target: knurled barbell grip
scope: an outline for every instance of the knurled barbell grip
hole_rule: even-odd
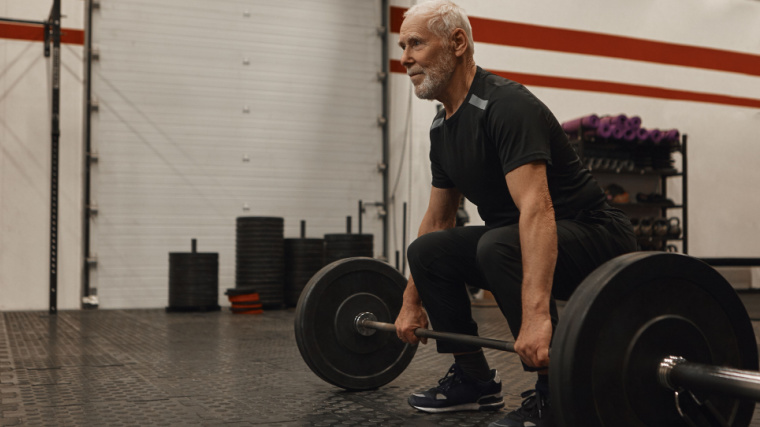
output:
[[[658,379],[660,384],[671,389],[683,388],[689,390],[701,391],[760,401],[760,372],[741,370],[698,363],[689,362],[682,358],[673,356],[663,359],[658,369]]]
[[[428,338],[467,344],[504,351],[515,352],[513,342],[509,342],[486,338],[461,334],[442,332],[432,330],[424,328],[417,328],[413,333],[420,338]],[[396,333],[396,326],[393,324],[365,319],[357,320],[357,325],[362,327]]]

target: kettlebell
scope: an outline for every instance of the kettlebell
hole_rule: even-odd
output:
[[[640,235],[645,236],[651,236],[653,231],[653,218],[649,217],[651,218],[642,218],[640,222]]]
[[[676,238],[680,237],[681,233],[680,222],[680,218],[676,217],[672,217],[668,219],[668,226],[667,233],[668,237],[672,238]]]
[[[669,220],[663,218],[659,218],[654,221],[653,228],[653,234],[656,236],[665,236],[669,231]]]
[[[633,227],[634,233],[637,237],[641,235],[641,227],[639,218],[630,218],[631,223]]]

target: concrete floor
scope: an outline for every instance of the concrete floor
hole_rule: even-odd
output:
[[[433,345],[421,346],[410,365],[397,379],[375,391],[347,392],[326,383],[312,373],[303,361],[296,345],[293,330],[294,313],[293,309],[267,312],[261,315],[234,315],[227,310],[205,313],[167,313],[163,310],[94,310],[61,312],[54,317],[42,312],[0,312],[0,393],[2,397],[0,426],[178,426],[191,425],[214,426],[302,426],[371,425],[484,426],[520,405],[520,392],[532,387],[536,377],[523,373],[516,355],[486,349],[491,366],[499,370],[503,380],[506,409],[496,413],[456,413],[433,415],[415,411],[406,404],[408,393],[433,386],[451,364],[450,356],[438,355]],[[510,340],[505,323],[496,308],[485,307],[473,309],[483,336]],[[760,426],[757,414],[752,426]]]

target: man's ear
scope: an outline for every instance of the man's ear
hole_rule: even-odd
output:
[[[460,57],[467,51],[468,45],[468,40],[466,34],[464,30],[460,28],[456,28],[452,33],[450,39],[452,47],[456,56]]]

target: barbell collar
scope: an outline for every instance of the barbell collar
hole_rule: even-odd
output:
[[[760,402],[760,372],[750,371],[690,362],[680,357],[671,356],[664,359],[660,364],[657,375],[660,384],[673,390],[683,389],[731,396]]]
[[[434,339],[465,344],[494,349],[502,351],[515,352],[513,342],[502,341],[493,339],[454,333],[442,332],[432,330],[425,328],[418,328],[413,332],[417,337]],[[363,313],[357,316],[355,324],[356,328],[369,328],[396,333],[396,328],[394,324],[369,320]]]

